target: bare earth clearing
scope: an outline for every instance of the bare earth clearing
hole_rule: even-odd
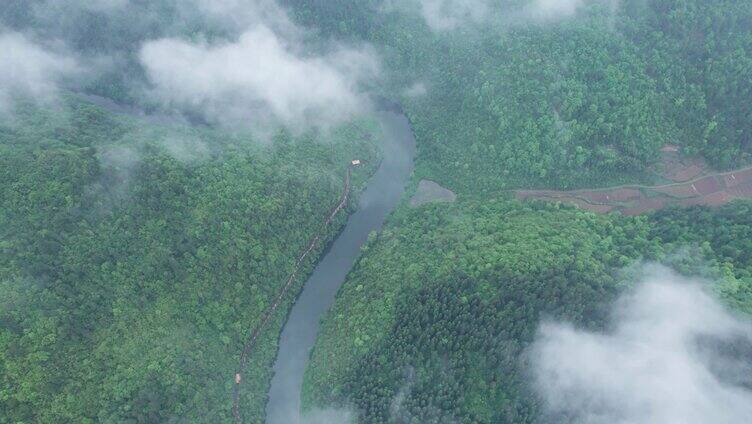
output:
[[[457,199],[455,193],[450,190],[445,188],[434,182],[429,180],[421,180],[415,194],[410,201],[410,207],[417,207],[426,203],[443,202],[453,202]]]
[[[672,182],[656,186],[630,185],[591,190],[585,189],[568,191],[546,190],[519,190],[514,193],[519,200],[534,199],[572,203],[583,209],[598,213],[620,212],[626,215],[636,215],[674,205],[688,206],[699,205],[718,206],[737,199],[752,198],[752,166],[737,170],[720,173],[711,171],[703,160],[683,158],[675,146],[667,146],[662,149],[662,159],[660,165],[653,171],[660,177]]]

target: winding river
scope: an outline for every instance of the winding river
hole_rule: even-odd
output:
[[[384,159],[365,190],[361,194],[357,211],[350,216],[344,229],[318,264],[306,283],[290,313],[281,335],[267,407],[266,423],[271,424],[295,424],[300,421],[301,391],[304,371],[319,330],[320,320],[333,303],[336,293],[353,265],[370,233],[381,228],[387,215],[394,209],[404,192],[404,188],[412,171],[415,152],[415,142],[409,122],[402,114],[393,110],[380,112],[379,117],[383,131],[383,142]]]
[[[300,422],[301,391],[304,371],[319,330],[319,323],[324,314],[331,306],[339,289],[360,253],[360,248],[366,241],[371,232],[380,230],[386,217],[395,207],[404,193],[405,186],[412,172],[415,153],[415,141],[410,124],[397,105],[382,100],[383,111],[379,112],[378,117],[382,127],[382,140],[383,160],[360,197],[357,211],[350,216],[345,227],[315,268],[290,313],[281,335],[267,407],[267,424],[296,424]],[[166,115],[149,115],[135,107],[123,106],[103,97],[78,93],[84,99],[114,113],[136,116],[157,123],[169,124],[185,122],[174,117]]]

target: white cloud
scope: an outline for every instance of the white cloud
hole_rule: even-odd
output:
[[[415,82],[409,87],[404,90],[404,95],[410,98],[416,98],[424,96],[428,93],[428,90],[426,84],[422,82]]]
[[[502,5],[492,0],[415,0],[420,14],[429,27],[435,31],[445,31],[475,25],[488,25],[494,23],[504,26],[515,26],[533,23],[544,23],[569,18],[577,15],[587,3],[602,3],[608,5],[613,9],[618,4],[618,0],[527,0],[523,2]],[[385,11],[399,10],[410,13],[410,4],[397,0],[386,0]]]
[[[421,13],[427,24],[434,30],[448,30],[453,29],[460,25],[464,25],[470,23],[477,23],[483,21],[487,16],[489,7],[488,0],[420,0],[420,7]]]
[[[687,281],[663,268],[653,268],[645,282],[619,301],[615,309],[613,331],[603,334],[581,331],[565,324],[546,324],[541,327],[539,337],[532,350],[536,385],[553,420],[583,423],[739,423],[752,421],[752,400],[750,363],[729,358],[727,350],[719,348],[719,343],[736,343],[750,348],[752,341],[750,323],[730,314],[696,282]],[[738,380],[739,376],[746,380],[742,385]]]
[[[361,87],[378,75],[377,60],[369,47],[347,47],[330,43],[326,46],[304,28],[295,25],[277,0],[174,0],[157,4],[133,0],[41,0],[25,6],[31,22],[24,32],[28,37],[3,35],[0,56],[3,73],[0,77],[0,106],[8,107],[12,91],[27,93],[39,98],[54,98],[55,89],[63,79],[77,74],[71,87],[79,87],[101,75],[120,74],[119,68],[129,65],[130,51],[139,51],[138,59],[144,68],[147,81],[129,78],[137,73],[123,71],[124,87],[135,98],[154,101],[166,107],[166,114],[183,113],[189,118],[202,117],[211,122],[253,129],[263,137],[283,126],[295,132],[311,128],[328,128],[368,109],[368,100]],[[62,42],[75,51],[76,61],[49,49]],[[93,38],[89,32],[101,30],[98,24],[112,29],[112,37],[105,35]],[[44,48],[31,43],[30,39],[43,41]]]
[[[580,8],[585,4],[584,0],[533,0],[528,9],[530,16],[536,19],[543,20],[561,19],[575,15]]]
[[[194,6],[188,10],[194,10],[206,19],[215,20],[221,27],[245,30],[253,26],[262,24],[271,28],[276,32],[283,32],[287,34],[295,34],[299,31],[289,18],[285,10],[274,0],[186,0]]]
[[[363,108],[367,103],[357,88],[361,81],[375,76],[377,67],[374,57],[365,51],[340,48],[331,53],[315,56],[304,55],[295,48],[295,40],[289,42],[264,25],[258,25],[242,34],[237,41],[218,44],[212,44],[169,38],[146,43],[141,50],[141,60],[154,87],[153,93],[167,105],[177,108],[202,113],[207,119],[221,123],[234,124],[243,123],[259,126],[278,122],[295,129],[326,125],[343,121]]]
[[[8,113],[12,108],[13,102],[17,97],[29,98],[37,102],[49,102],[54,100],[58,92],[59,83],[65,78],[79,73],[80,69],[76,60],[61,54],[54,52],[34,43],[23,35],[15,32],[0,33],[0,113]]]

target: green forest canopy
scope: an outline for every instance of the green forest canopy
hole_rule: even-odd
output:
[[[409,210],[402,205],[381,235],[368,244],[327,318],[306,377],[306,405],[353,405],[364,422],[388,421],[395,396],[405,393],[398,416],[416,421],[534,422],[539,405],[526,386],[520,356],[544,314],[593,328],[603,325],[604,309],[627,282],[624,267],[644,259],[666,261],[686,273],[703,272],[720,282],[718,293],[738,310],[752,311],[750,203],[740,202],[717,209],[670,209],[642,217],[598,216],[558,205],[522,205],[499,197],[500,190],[519,187],[577,187],[640,180],[664,143],[673,143],[723,169],[749,163],[752,143],[752,3],[741,0],[623,0],[616,10],[591,1],[574,17],[545,23],[526,21],[513,25],[497,17],[521,1],[499,2],[486,23],[444,31],[433,31],[411,8],[387,10],[381,0],[284,0],[295,20],[311,28],[322,42],[331,38],[371,44],[384,60],[379,94],[401,101],[416,131],[419,155],[413,183],[427,177],[459,193],[460,203]],[[362,185],[378,155],[372,142],[378,131],[368,119],[342,125],[330,137],[309,133],[296,137],[281,129],[270,148],[261,148],[245,136],[207,127],[161,124],[113,115],[70,94],[60,110],[23,105],[18,123],[0,128],[0,422],[228,422],[232,376],[243,339],[294,264],[293,260],[338,196],[346,161],[357,155],[372,165],[356,176]],[[64,38],[77,52],[119,56],[119,65],[84,89],[119,101],[154,106],[132,94],[144,77],[132,46],[159,35],[211,40],[229,35],[221,25],[206,27],[199,17],[181,17],[175,1],[140,3],[134,16],[112,16],[90,12],[61,17],[38,31]],[[250,364],[243,404],[246,420],[261,421],[278,333],[289,304],[281,308]],[[0,12],[1,22],[19,32],[36,25],[32,11],[42,1],[11,0]],[[345,221],[342,216],[326,235],[330,240]]]
[[[227,422],[230,418],[233,377],[246,336],[292,271],[296,258],[316,232],[321,231],[321,220],[340,197],[347,162],[354,156],[376,162],[375,127],[367,121],[344,125],[327,140],[310,136],[294,139],[282,131],[267,149],[252,140],[210,129],[163,126],[116,116],[71,96],[62,112],[30,107],[20,118],[23,122],[0,133],[0,290],[3,294],[0,323],[0,422],[172,422],[179,419],[194,422]],[[279,331],[290,302],[278,312],[249,365],[242,412],[250,422],[261,420]],[[175,155],[176,139],[207,147],[196,156]],[[330,239],[345,222],[341,214],[325,236]],[[355,176],[360,185],[369,169]]]
[[[404,204],[377,239],[370,242],[327,316],[306,374],[303,399],[307,407],[341,406],[355,412],[359,422],[538,422],[539,401],[528,385],[523,353],[544,315],[588,328],[601,328],[608,303],[634,278],[624,270],[643,261],[662,261],[684,273],[703,276],[718,282],[716,293],[737,310],[752,312],[749,202],[739,202],[720,208],[667,209],[644,217],[599,216],[555,205],[522,205],[505,199],[500,190],[514,188],[600,186],[641,179],[664,143],[679,144],[688,155],[701,155],[716,168],[725,169],[748,163],[752,146],[750,97],[752,90],[752,3],[741,1],[623,1],[615,12],[592,1],[574,18],[541,24],[471,26],[442,32],[432,30],[416,15],[377,13],[379,1],[313,3],[289,0],[298,6],[300,19],[321,24],[328,33],[376,42],[392,69],[386,90],[402,101],[415,129],[419,152],[414,180],[428,178],[458,192],[461,200],[453,206],[437,205],[410,210]],[[418,83],[426,90],[406,90]]]
[[[736,309],[752,313],[752,266],[748,234],[752,231],[751,202],[731,204],[715,211],[700,207],[688,210],[670,209],[645,217],[598,216],[569,207],[538,203],[522,207],[514,202],[494,200],[404,209],[394,215],[381,235],[369,244],[326,317],[305,376],[304,401],[307,408],[336,405],[355,411],[360,423],[403,422],[538,423],[539,400],[530,384],[524,352],[534,338],[541,318],[560,320],[593,330],[603,330],[611,301],[636,278],[630,266],[646,261],[661,261],[683,272],[718,281],[715,292]]]
[[[752,151],[752,82],[752,3],[742,0],[622,0],[615,9],[606,1],[590,1],[573,17],[541,23],[531,19],[512,22],[505,18],[522,2],[500,1],[486,24],[434,32],[417,16],[398,12],[384,13],[382,2],[372,0],[315,2],[286,0],[295,5],[300,19],[329,33],[374,43],[384,56],[389,70],[387,90],[401,99],[417,133],[419,155],[417,174],[460,192],[490,194],[504,188],[569,187],[606,184],[637,179],[658,158],[658,149],[666,143],[682,145],[687,153],[703,155],[714,167],[725,169],[749,162]],[[411,95],[407,89],[417,82],[425,87],[424,95]]]

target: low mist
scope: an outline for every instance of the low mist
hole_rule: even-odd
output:
[[[284,7],[275,0],[178,0],[152,3],[133,0],[112,0],[97,2],[78,0],[30,0],[26,2],[14,1],[0,12],[0,64],[4,71],[0,78],[0,112],[11,109],[16,100],[30,98],[38,102],[55,99],[61,88],[112,97],[115,102],[131,102],[159,113],[187,116],[191,120],[251,131],[264,140],[282,127],[298,134],[311,129],[329,129],[371,109],[366,90],[379,75],[378,57],[368,45],[344,45],[336,40],[322,40],[316,37],[315,31],[295,24]]]
[[[534,17],[540,19],[554,19],[566,17],[574,15],[585,2],[584,0],[534,0],[528,9],[530,14]]]
[[[534,0],[501,2],[490,0],[417,0],[419,12],[426,23],[433,31],[447,31],[477,25],[511,27],[529,24],[539,24],[553,22],[575,16],[587,4],[602,4],[607,5],[614,9],[617,5],[618,0]],[[386,2],[389,9],[404,7],[399,1]]]
[[[201,113],[210,121],[236,126],[266,127],[278,122],[293,130],[334,125],[348,119],[365,108],[368,102],[358,91],[359,81],[376,76],[376,60],[366,53],[355,50],[339,49],[330,54],[319,56],[305,56],[296,54],[293,46],[289,45],[267,26],[258,26],[243,33],[237,41],[217,44],[196,43],[174,38],[146,42],[141,51],[141,61],[154,88],[152,93],[164,106]]]
[[[427,24],[434,30],[440,31],[453,29],[459,26],[483,21],[487,16],[489,5],[488,0],[420,0],[420,7],[421,13]]]
[[[749,321],[732,315],[714,298],[700,282],[690,280],[661,267],[650,267],[645,279],[615,304],[611,329],[601,334],[580,330],[568,324],[549,323],[542,326],[532,352],[533,371],[537,390],[544,400],[545,412],[550,422],[605,423],[743,423],[752,420],[752,328]]]
[[[66,78],[71,77],[82,72],[76,60],[72,58],[37,44],[20,33],[11,31],[0,32],[0,89],[0,115],[6,115],[12,111],[14,100],[18,98],[30,99],[38,103],[48,103],[53,101],[57,98],[60,82]]]

